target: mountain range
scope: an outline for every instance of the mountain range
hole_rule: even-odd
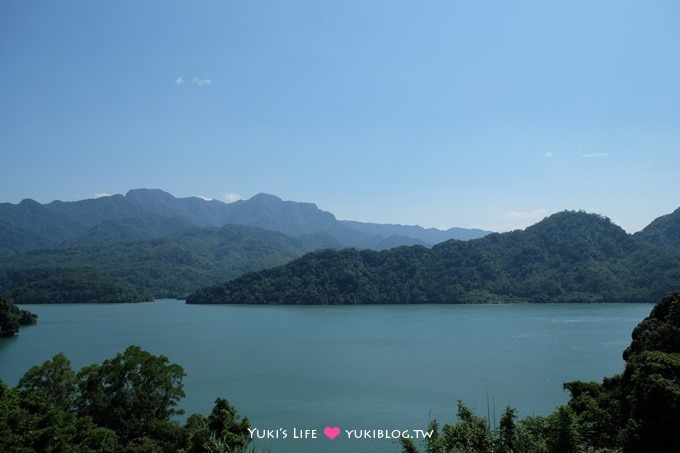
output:
[[[136,189],[124,194],[72,202],[39,203],[32,200],[0,204],[0,295],[15,303],[99,302],[150,300],[163,297],[187,297],[189,303],[408,303],[652,301],[680,287],[680,209],[654,220],[643,231],[630,235],[602,215],[568,211],[553,214],[525,230],[501,233],[455,228],[445,231],[414,226],[386,225],[337,220],[331,213],[318,209],[315,204],[284,201],[274,195],[260,194],[248,200],[227,203],[195,197],[179,198],[157,189]]]
[[[419,244],[427,246],[449,239],[471,239],[481,237],[490,232],[477,229],[452,228],[448,230],[427,229],[417,226],[386,225],[337,220],[333,214],[322,210],[312,203],[284,201],[274,195],[258,194],[249,199],[228,203],[196,197],[177,198],[159,189],[134,189],[123,195],[116,195],[71,202],[54,201],[44,205],[28,198],[17,204],[0,203],[0,258],[31,250],[61,248],[77,245],[99,245],[159,238],[172,235],[192,227],[220,227],[226,225],[242,225],[274,231],[324,247],[351,247],[380,249],[394,246]]]
[[[416,244],[430,246],[440,239],[480,237],[490,232],[480,230],[455,228],[445,231],[412,226],[388,225],[339,221],[330,213],[318,209],[314,204],[284,201],[274,195],[260,194],[249,199],[229,204],[197,197],[179,198],[157,189],[135,189],[125,194],[71,202],[56,201],[45,204],[26,199],[17,204],[0,203],[0,293],[18,303],[111,301],[120,300],[134,301],[165,297],[181,297],[203,286],[212,285],[248,272],[283,264],[303,254],[317,249],[353,247],[381,249],[397,245]]]

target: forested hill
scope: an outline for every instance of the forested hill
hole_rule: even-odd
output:
[[[657,218],[641,231],[635,234],[636,237],[644,241],[658,246],[680,250],[680,207],[674,211],[674,212]]]
[[[166,297],[182,297],[200,287],[211,285],[247,272],[283,264],[313,249],[302,241],[271,231],[235,225],[229,225],[219,228],[193,228],[172,236],[150,240],[87,246],[76,246],[63,249],[35,251],[15,256],[0,264],[0,293],[16,303],[104,302],[140,301]]]
[[[429,249],[420,246],[402,247],[379,252],[367,250],[325,250],[308,254],[280,267],[247,274],[221,285],[198,290],[187,299],[187,303],[310,304],[461,303],[524,302],[625,302],[658,300],[665,294],[680,287],[680,251],[657,246],[667,240],[661,232],[656,240],[647,240],[628,234],[605,217],[582,212],[564,211],[551,216],[525,230],[491,235],[471,241],[446,241]]]

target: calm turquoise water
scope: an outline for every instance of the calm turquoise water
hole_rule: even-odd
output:
[[[651,311],[651,304],[541,305],[467,305],[299,307],[269,306],[194,306],[170,299],[153,303],[102,305],[34,305],[25,307],[39,315],[39,325],[22,329],[16,338],[0,340],[0,379],[13,386],[28,368],[62,352],[70,358],[75,369],[110,358],[132,343],[183,366],[187,374],[184,383],[187,396],[180,405],[188,413],[209,413],[216,396],[226,397],[257,429],[286,430],[287,438],[257,440],[256,445],[280,452],[345,451],[400,451],[392,439],[370,440],[349,438],[344,430],[361,429],[408,430],[425,429],[431,417],[442,423],[455,421],[456,401],[461,399],[479,414],[497,419],[507,404],[519,409],[519,416],[547,414],[568,398],[561,383],[572,380],[598,380],[623,369],[622,350],[629,344],[631,329]],[[341,436],[331,441],[323,436],[324,426],[341,427]],[[294,430],[316,430],[317,439],[294,439]]]

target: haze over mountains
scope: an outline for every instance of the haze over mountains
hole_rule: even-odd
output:
[[[401,245],[421,244],[427,246],[449,239],[471,239],[481,237],[490,232],[476,229],[452,228],[448,230],[425,229],[418,226],[386,225],[337,220],[331,213],[321,210],[311,203],[284,201],[274,195],[260,194],[249,199],[227,204],[216,200],[206,200],[197,197],[177,198],[166,192],[156,189],[136,189],[124,194],[72,202],[54,201],[45,205],[29,199],[17,204],[0,203],[0,257],[33,250],[83,245],[101,245],[134,240],[145,240],[169,236],[192,227],[219,227],[230,224],[255,227],[279,232],[307,243],[314,247],[351,247],[381,249]]]

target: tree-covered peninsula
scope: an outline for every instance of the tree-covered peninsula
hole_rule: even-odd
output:
[[[70,303],[101,303],[124,302],[140,302],[153,300],[153,293],[146,291],[141,291],[129,283],[119,280],[91,267],[40,267],[30,268],[16,267],[0,271],[0,290],[8,299],[17,304]]]
[[[490,235],[470,241],[448,240],[429,249],[421,246],[402,247],[381,251],[348,249],[326,250],[310,253],[279,267],[246,274],[223,284],[198,290],[187,298],[187,303],[276,304],[368,304],[554,302],[636,302],[657,300],[670,291],[675,290],[680,280],[680,250],[673,248],[658,246],[652,241],[628,234],[604,216],[582,212],[565,211],[553,215],[524,230]]]
[[[0,337],[9,337],[15,335],[19,330],[20,326],[36,324],[38,316],[26,310],[20,309],[10,302],[7,301],[0,295]]]

